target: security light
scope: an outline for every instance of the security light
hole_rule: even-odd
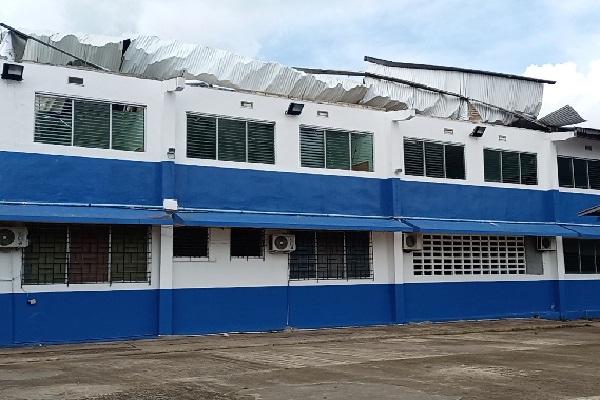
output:
[[[168,159],[175,159],[175,148],[169,148],[167,152],[167,155]]]
[[[479,138],[482,137],[486,129],[486,127],[482,126],[476,126],[472,132],[471,132],[470,136],[473,137]]]
[[[297,103],[291,102],[293,103],[290,103],[286,112],[286,115],[289,115],[296,116],[301,114],[304,106],[304,104]]]
[[[20,65],[8,63],[4,63],[2,71],[1,78],[10,80],[21,81],[23,77],[23,72],[24,66]]]

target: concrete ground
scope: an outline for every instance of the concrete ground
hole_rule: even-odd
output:
[[[395,326],[192,337],[173,337],[151,340],[6,349],[0,349],[0,399],[96,399],[100,400],[137,399],[145,400],[190,399],[230,400],[249,399],[279,400],[284,399],[377,399],[436,400],[459,399],[600,399],[600,321],[561,322],[532,319]]]

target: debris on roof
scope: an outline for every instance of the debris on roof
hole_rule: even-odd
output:
[[[561,108],[548,114],[545,116],[539,119],[539,122],[549,126],[555,127],[559,127],[581,123],[587,121],[581,117],[578,112],[568,105],[566,105]]]

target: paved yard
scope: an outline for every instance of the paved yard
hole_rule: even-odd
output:
[[[164,338],[152,340],[8,349],[0,349],[0,399],[91,399],[106,400],[129,399],[155,400],[178,399],[261,399],[270,400],[293,399],[378,399],[435,400],[458,399],[600,399],[600,321],[555,322],[535,320],[468,322],[327,330]]]

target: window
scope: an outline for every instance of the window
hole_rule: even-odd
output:
[[[150,275],[148,269],[151,253],[149,229],[145,226],[66,225],[36,225],[28,227],[29,245],[23,250],[23,284],[84,283],[123,282],[148,282]]]
[[[434,178],[465,179],[465,164],[464,145],[452,144],[408,138],[404,138],[404,157],[405,171],[406,175],[434,177]]]
[[[145,107],[90,100],[36,94],[35,101],[35,121],[34,142],[56,145],[109,149],[128,151],[144,151],[144,117]]]
[[[290,271],[290,279],[295,280],[318,279],[367,279],[373,277],[372,262],[372,248],[370,232],[360,231],[348,231],[344,232],[334,231],[298,231],[294,233],[296,237],[296,250],[289,255]]]
[[[565,269],[565,273],[570,274],[593,274],[600,273],[600,240],[594,239],[585,239],[563,238],[563,249]]]
[[[179,258],[208,258],[208,248],[209,232],[208,228],[202,227],[174,227],[173,250],[173,256]]]
[[[526,274],[525,238],[521,236],[481,236],[459,235],[441,235],[423,234],[423,250],[412,252],[413,258],[413,269],[414,275],[470,275],[493,274]]]
[[[487,182],[495,182],[519,184],[530,185],[537,185],[537,154],[500,150],[484,149],[484,180]]]
[[[300,143],[301,167],[336,169],[373,172],[373,134],[369,133],[353,132],[338,130],[328,130],[319,128],[300,126]]]
[[[187,113],[187,157],[192,158],[270,164],[275,164],[274,143],[274,135],[275,127],[274,123],[250,121],[221,117],[201,115]]]
[[[600,160],[590,160],[559,156],[557,160],[558,166],[559,187],[565,187],[600,190]]]
[[[248,228],[231,228],[231,257],[238,258],[264,258],[264,232],[262,229]]]

